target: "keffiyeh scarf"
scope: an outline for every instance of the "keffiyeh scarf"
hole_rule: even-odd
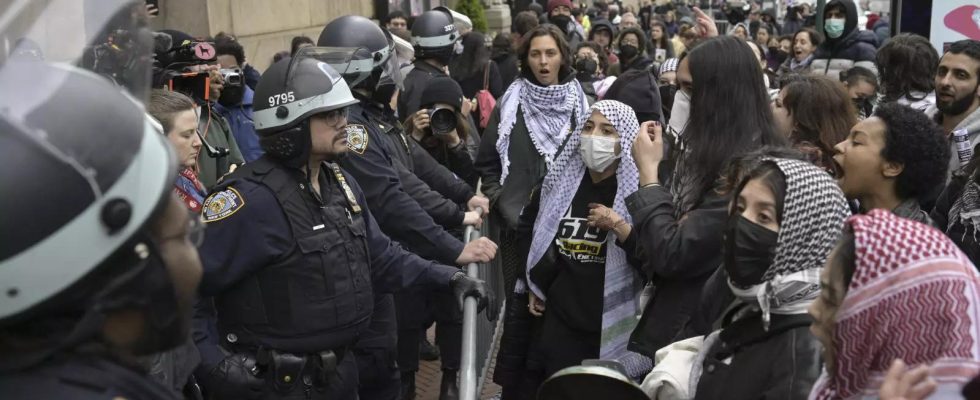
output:
[[[899,217],[885,210],[873,210],[867,214],[851,217],[846,222],[854,229],[855,265],[852,280],[836,314],[836,327],[833,334],[836,350],[836,367],[833,375],[824,370],[810,395],[811,399],[849,399],[877,395],[884,376],[893,360],[899,357],[911,366],[931,365],[930,377],[938,383],[938,389],[934,396],[939,398],[958,397],[962,387],[980,372],[980,276],[968,258],[942,233],[925,225]]]
[[[968,233],[977,241],[977,233],[980,226],[980,185],[978,185],[975,176],[970,176],[963,188],[962,193],[952,205],[948,214],[948,229],[956,225],[957,223],[962,225],[964,229],[962,241]]]
[[[509,155],[510,135],[516,122],[518,107],[522,110],[524,121],[536,150],[543,157],[550,168],[557,151],[572,129],[571,122],[580,120],[584,121],[587,117],[588,106],[587,99],[578,81],[574,79],[567,83],[548,86],[539,86],[530,82],[523,78],[518,78],[508,89],[500,100],[500,118],[496,148],[501,159],[502,171],[499,183],[504,184],[509,172]]]
[[[540,206],[533,230],[531,247],[527,262],[526,278],[532,292],[541,299],[546,299],[545,295],[530,279],[530,271],[540,260],[554,242],[559,223],[565,212],[569,208],[587,169],[579,154],[579,147],[582,127],[591,111],[598,111],[610,121],[620,135],[621,157],[616,171],[617,189],[612,208],[631,225],[632,221],[624,199],[638,189],[639,176],[631,151],[639,126],[634,110],[619,101],[605,100],[594,104],[587,116],[578,121],[577,128],[545,178],[542,188]],[[640,284],[627,260],[626,252],[615,244],[616,236],[610,233],[607,237],[607,246],[600,353],[601,359],[615,359],[627,356],[626,348],[629,336],[636,324],[637,306]],[[519,284],[518,291],[524,290]]]

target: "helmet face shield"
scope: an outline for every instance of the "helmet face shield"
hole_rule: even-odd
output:
[[[16,60],[31,60],[70,64],[90,70],[125,88],[133,96],[144,103],[151,87],[152,70],[154,55],[154,35],[147,23],[148,19],[144,1],[120,0],[83,1],[71,0],[34,0],[30,1],[16,1],[0,13],[0,70],[8,62]]]

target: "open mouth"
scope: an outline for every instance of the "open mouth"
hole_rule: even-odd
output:
[[[837,156],[832,158],[833,166],[833,177],[840,182],[844,177],[845,173],[840,161]]]
[[[550,73],[550,70],[546,69],[540,69],[539,72],[539,74],[544,75],[546,75]]]

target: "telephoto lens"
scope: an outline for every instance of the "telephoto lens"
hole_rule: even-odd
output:
[[[457,121],[455,112],[451,107],[437,106],[429,111],[430,124],[433,134],[438,135],[444,135],[449,133],[456,129]]]

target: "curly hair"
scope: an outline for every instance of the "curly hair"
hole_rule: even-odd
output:
[[[647,54],[647,50],[648,42],[646,34],[638,28],[629,28],[620,30],[616,38],[615,43],[616,47],[619,48],[622,41],[626,34],[633,34],[637,39],[639,43],[638,44],[639,55],[643,55]]]
[[[917,34],[903,33],[892,38],[883,45],[877,52],[877,63],[886,101],[894,101],[904,96],[910,96],[912,91],[928,93],[934,90],[936,73],[939,63],[939,56],[928,39]]]
[[[930,193],[939,185],[944,184],[951,152],[950,146],[941,128],[926,115],[907,106],[896,103],[886,103],[879,106],[872,116],[881,119],[885,126],[885,145],[880,154],[887,161],[901,163],[904,167],[896,182],[896,191],[900,198],[917,198]]]

